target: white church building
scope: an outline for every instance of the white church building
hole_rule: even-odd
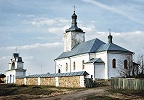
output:
[[[15,83],[16,81],[16,77],[21,76],[25,76],[26,75],[26,71],[27,70],[23,69],[23,63],[25,62],[22,61],[22,57],[19,56],[19,53],[13,53],[12,59],[10,61],[9,66],[9,70],[6,71],[6,83]]]
[[[77,23],[77,16],[74,11],[73,15],[72,16],[72,20],[71,27],[65,31],[64,36],[64,52],[59,56],[55,59],[55,65],[56,73],[69,73],[73,72],[86,71],[88,74],[89,72],[89,78],[98,79],[108,79],[112,77],[118,77],[120,76],[119,69],[123,69],[127,68],[129,61],[128,63],[128,58],[132,59],[133,57],[133,52],[130,51],[113,43],[112,38],[113,40],[113,37],[110,32],[108,38],[108,42],[106,43],[97,38],[87,41],[85,41],[85,33],[82,29],[78,28]],[[120,60],[123,64],[123,66],[119,66],[119,62]]]

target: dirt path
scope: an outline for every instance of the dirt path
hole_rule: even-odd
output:
[[[106,88],[102,87],[98,87],[96,88],[92,88],[85,90],[73,92],[69,94],[59,95],[52,97],[41,98],[37,99],[32,99],[35,100],[84,100],[87,96],[98,93],[104,93],[105,90],[109,88],[110,87],[104,87]]]

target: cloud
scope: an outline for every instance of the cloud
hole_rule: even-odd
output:
[[[70,19],[68,20],[69,19],[59,18],[35,18],[37,19],[33,19],[32,21],[26,21],[26,24],[30,24],[37,27],[41,28],[45,28],[44,30],[48,32],[49,33],[57,34],[57,35],[61,34],[65,32],[65,30],[69,28],[71,24]],[[94,25],[94,21],[84,24],[82,21],[78,21],[79,24],[78,24],[80,28],[84,30],[86,32],[91,32],[95,30],[96,29]]]
[[[144,36],[144,31],[135,31],[133,32],[120,32],[122,33],[118,32],[111,32],[111,33],[113,37],[113,43],[114,43],[129,50],[133,52],[135,52],[136,55],[140,54],[144,54],[144,50],[143,52],[144,48],[143,42]],[[87,40],[94,38],[98,38],[106,43],[108,42],[108,38],[109,32],[98,32],[94,34],[88,34],[86,33]]]
[[[62,46],[62,43],[56,42],[52,43],[45,43],[43,44],[37,43],[30,45],[18,46],[4,47],[0,47],[1,52],[3,50],[15,50],[17,48],[21,50],[27,50],[32,49],[43,48],[47,47],[45,48],[52,48]]]
[[[139,8],[141,7],[137,5],[135,6],[129,6],[131,5],[127,6],[129,5],[117,6],[109,6],[105,4],[99,2],[95,0],[81,0],[84,2],[90,3],[97,6],[102,8],[113,12],[121,15],[124,16],[133,21],[141,24],[144,24],[144,22],[140,20],[143,20],[143,17],[138,17],[140,16],[142,16],[140,15],[144,13],[142,11],[138,12],[140,11],[135,9]],[[138,13],[139,16],[135,16],[136,14],[134,13],[136,13],[139,12],[139,15]]]

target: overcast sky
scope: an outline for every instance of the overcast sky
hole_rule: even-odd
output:
[[[107,42],[108,31],[110,27],[113,38],[113,42],[118,45],[123,47],[135,53],[135,57],[140,54],[144,54],[144,11],[144,0],[0,0],[0,73],[5,73],[6,70],[8,70],[8,64],[17,47],[17,50],[23,58],[24,64],[24,68],[27,69],[27,75],[32,74],[37,74],[50,72],[51,73],[55,73],[55,68],[54,59],[60,55],[63,51],[63,34],[67,28],[69,28],[71,24],[71,16],[73,13],[73,6],[76,5],[76,13],[78,17],[78,26],[86,32],[86,41],[94,38],[98,38],[105,42]]]

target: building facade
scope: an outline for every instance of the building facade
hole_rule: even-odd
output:
[[[16,81],[16,77],[21,76],[25,76],[26,75],[26,71],[27,70],[23,69],[23,66],[24,62],[22,61],[22,57],[19,56],[19,53],[13,53],[12,59],[11,59],[9,64],[9,68],[6,72],[6,83],[15,83]]]
[[[72,20],[71,27],[65,31],[64,36],[64,52],[59,56],[55,59],[55,65],[56,73],[63,73],[85,71],[90,74],[89,75],[88,78],[99,79],[108,79],[112,77],[119,77],[120,75],[119,71],[124,69],[127,68],[129,62],[130,61],[128,60],[133,58],[133,52],[130,51],[113,43],[112,38],[113,40],[113,37],[110,32],[108,38],[108,43],[104,43],[104,42],[97,38],[87,41],[85,41],[85,33],[82,29],[78,28],[77,23],[77,16],[74,11],[73,15],[72,16]]]

